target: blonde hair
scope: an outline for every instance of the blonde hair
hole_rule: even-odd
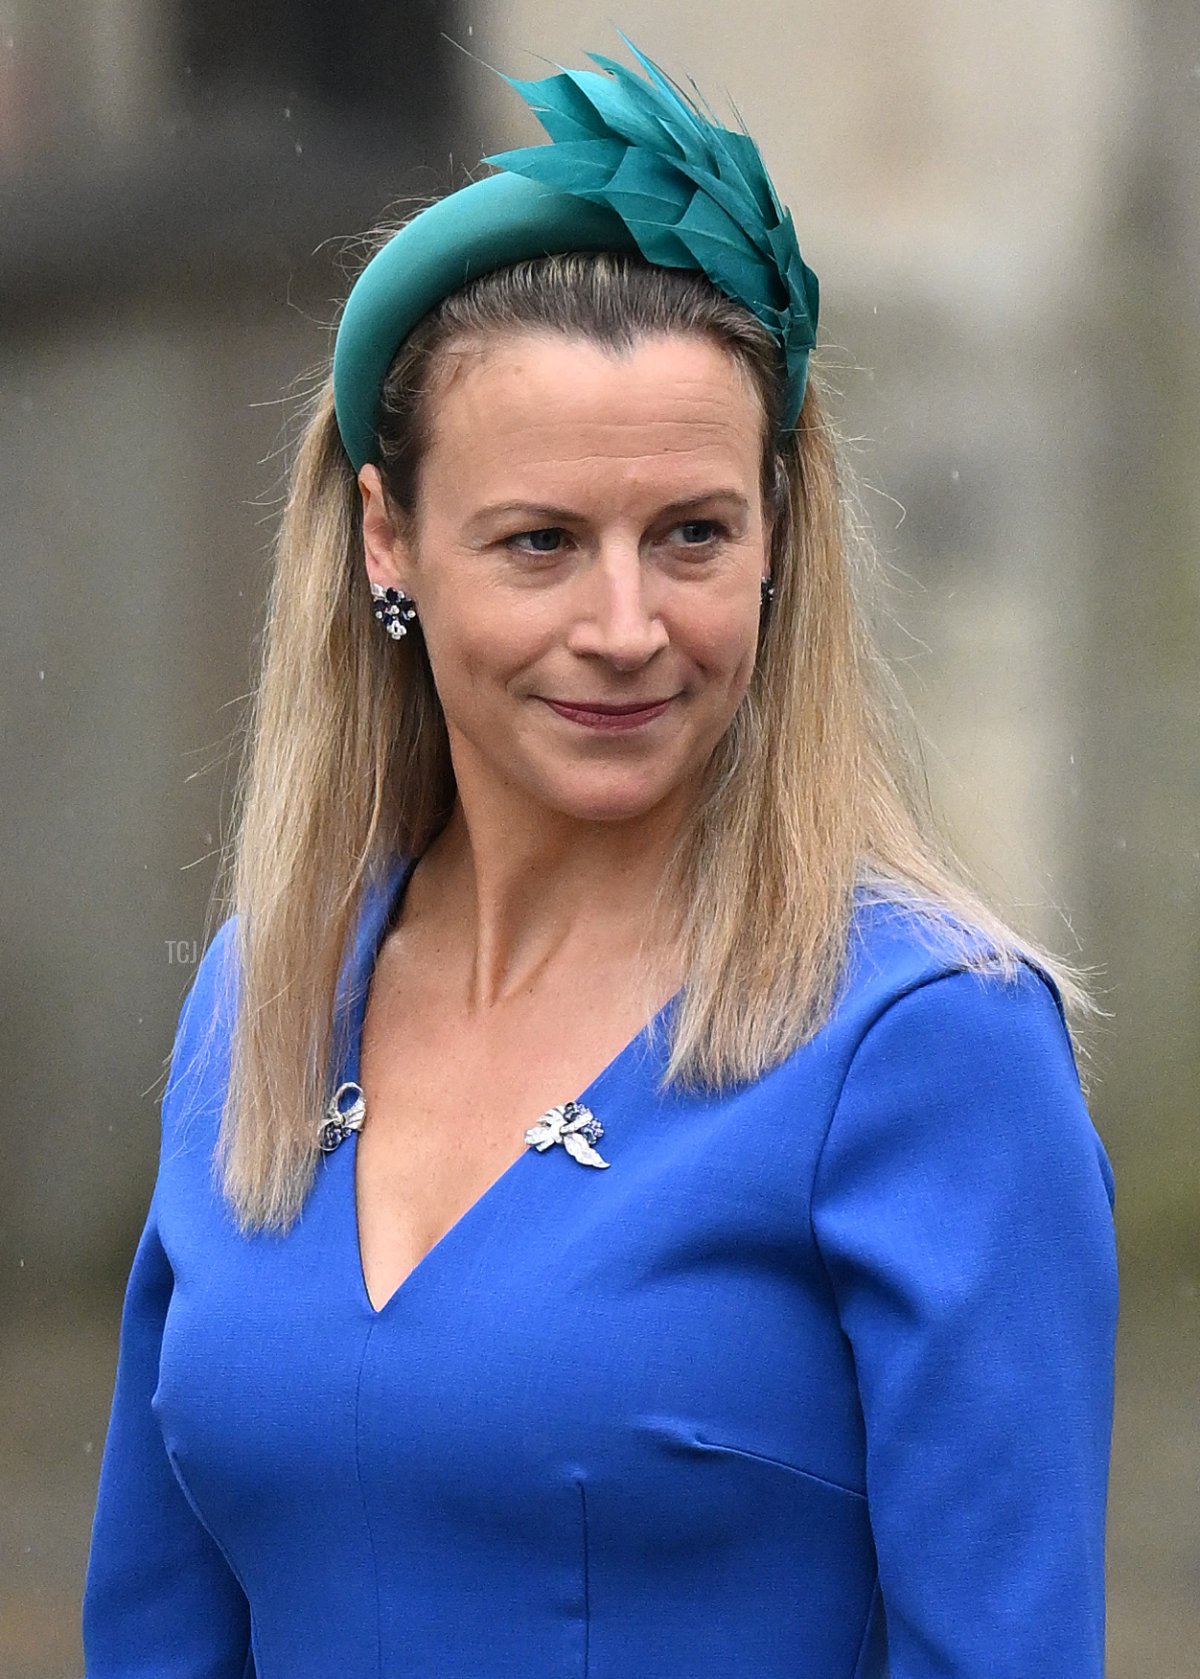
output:
[[[749,690],[710,763],[707,783],[661,882],[654,925],[669,915],[683,946],[685,976],[663,1081],[717,1091],[760,1076],[806,1042],[829,1017],[845,966],[855,897],[909,905],[918,931],[957,964],[1013,974],[1020,959],[1034,960],[1052,976],[1070,1015],[1101,1013],[1087,991],[1083,971],[1021,936],[991,907],[940,829],[901,726],[908,714],[900,686],[877,650],[860,600],[875,563],[814,367],[797,427],[778,444],[782,392],[776,345],[752,315],[694,272],[656,267],[629,253],[542,256],[486,275],[448,297],[411,332],[389,371],[379,413],[380,475],[399,518],[412,512],[439,374],[453,348],[515,330],[555,332],[621,348],[650,333],[702,333],[723,345],[752,379],[764,409],[762,492],[775,521],[771,562],[775,591]],[[238,786],[235,830],[209,916],[237,915],[230,952],[239,1001],[232,1030],[230,1078],[213,1170],[242,1229],[287,1229],[303,1204],[318,1160],[317,1125],[330,1090],[335,991],[365,889],[398,853],[419,857],[448,818],[456,795],[447,731],[420,634],[393,643],[373,616],[363,553],[360,491],[337,429],[328,378],[307,405],[277,538],[261,668]]]

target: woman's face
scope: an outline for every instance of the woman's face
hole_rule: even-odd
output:
[[[446,721],[460,792],[523,794],[543,807],[579,819],[609,821],[644,816],[671,796],[687,796],[733,717],[753,672],[770,535],[760,494],[761,410],[747,374],[715,343],[685,335],[648,338],[621,356],[581,339],[525,333],[489,343],[459,360],[438,391],[414,527],[400,536],[388,520],[376,467],[361,469],[366,560],[371,581],[401,588],[413,597]],[[608,707],[654,707],[616,720]]]

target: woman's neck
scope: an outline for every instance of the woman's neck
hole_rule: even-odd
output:
[[[682,815],[679,805],[627,822],[584,822],[546,811],[519,825],[486,809],[470,809],[460,795],[450,819],[420,859],[406,893],[404,920],[420,919],[449,965],[461,973],[467,1011],[484,1012],[570,965],[592,966],[599,976],[641,959],[671,974],[676,956],[673,934],[653,918],[654,902],[677,839]]]

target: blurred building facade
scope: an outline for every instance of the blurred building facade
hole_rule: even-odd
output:
[[[0,12],[0,339],[0,522],[9,576],[3,753],[7,794],[4,1193],[0,1233],[5,1392],[23,1389],[0,1461],[34,1463],[0,1521],[21,1564],[0,1602],[0,1667],[29,1679],[71,1668],[78,1566],[115,1352],[112,1312],[152,1181],[164,1061],[198,949],[255,657],[292,395],[319,376],[356,235],[407,197],[460,185],[483,152],[542,136],[532,116],[479,59],[527,77],[595,51],[626,57],[603,5],[427,0],[337,8],[275,0],[248,11],[222,0],[1,0]],[[736,32],[721,7],[649,0],[617,24],[756,135],[823,287],[823,367],[834,388],[893,585],[881,630],[929,743],[928,774],[966,853],[1008,913],[1064,953],[1097,964],[1110,1022],[1095,1036],[1093,1110],[1117,1170],[1127,1335],[1138,1336],[1141,1290],[1157,1299],[1164,1396],[1200,1313],[1196,1183],[1200,973],[1200,782],[1194,738],[1200,707],[1200,481],[1193,467],[1200,395],[1200,207],[1194,189],[1200,42],[1187,10],[1136,0],[1016,1],[1001,12],[976,0],[749,5]],[[1167,1538],[1117,1523],[1117,1560],[1145,1577],[1120,1600],[1114,1673],[1169,1674],[1131,1661],[1143,1615],[1195,1634],[1171,1582],[1200,1551],[1199,1517],[1179,1515]],[[1160,1445],[1160,1504],[1187,1494],[1181,1427]],[[1138,1510],[1132,1454],[1113,1487]]]

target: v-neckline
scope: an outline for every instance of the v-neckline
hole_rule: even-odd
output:
[[[337,1151],[348,1156],[350,1241],[360,1303],[372,1324],[389,1315],[402,1295],[406,1296],[444,1256],[444,1251],[460,1239],[465,1227],[483,1215],[502,1195],[509,1184],[539,1151],[529,1144],[480,1194],[406,1274],[378,1308],[371,1299],[363,1263],[358,1201],[357,1168],[359,1132],[355,1129],[345,1139],[347,1146]],[[362,1038],[370,987],[382,944],[400,912],[418,857],[399,857],[382,886],[376,926],[362,942],[351,977],[348,1043],[338,1083],[358,1083]],[[657,1010],[572,1101],[590,1107],[600,1091],[644,1044],[653,1029],[667,1017],[682,995],[682,986]],[[535,1125],[541,1115],[532,1115],[528,1124]]]

